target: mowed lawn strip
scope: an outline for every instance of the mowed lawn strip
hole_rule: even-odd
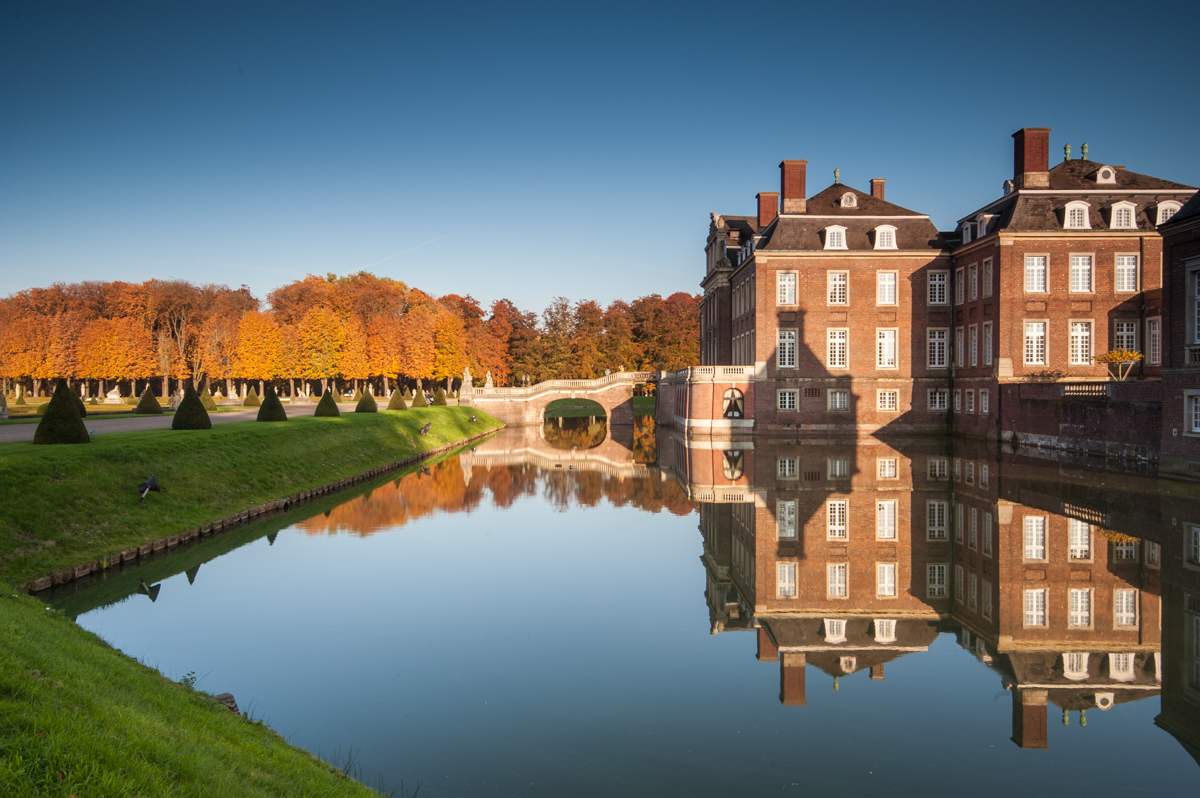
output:
[[[265,725],[233,713],[201,693],[171,681],[116,650],[31,597],[17,594],[10,586],[0,583],[0,756],[0,795],[120,798],[150,796],[379,796],[304,750],[292,746]]]
[[[497,429],[502,425],[490,415],[469,407],[437,407],[361,414],[344,413],[338,418],[298,417],[282,423],[234,422],[199,431],[156,430],[95,435],[90,444],[39,446],[24,442],[0,444],[0,578],[18,586],[57,570],[85,563],[166,537],[287,496],[361,474],[373,468]],[[154,474],[162,490],[148,495],[142,507],[135,486]],[[427,437],[417,434],[426,422],[432,425]]]

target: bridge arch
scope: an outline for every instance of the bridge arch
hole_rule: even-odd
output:
[[[487,412],[511,426],[541,425],[547,407],[554,400],[579,398],[594,401],[604,409],[610,425],[630,425],[634,424],[633,393],[635,386],[649,381],[655,376],[653,372],[619,372],[593,380],[549,380],[528,387],[506,388],[475,388],[472,392],[471,405]]]

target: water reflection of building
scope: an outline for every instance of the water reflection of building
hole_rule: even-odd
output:
[[[1200,763],[1200,507],[1194,502],[1182,501],[1171,498],[1164,502],[1164,528],[1172,533],[1163,543],[1163,604],[1162,621],[1164,658],[1161,712],[1154,722],[1175,737],[1190,755]]]
[[[1048,712],[1052,705],[1086,723],[1086,711],[1157,695],[1163,676],[1160,633],[1161,549],[1157,543],[1112,531],[1111,514],[1055,499],[1043,483],[1055,477],[1013,462],[998,462],[990,449],[945,441],[860,441],[855,445],[778,444],[757,440],[728,451],[680,439],[659,447],[663,462],[699,501],[712,632],[756,629],[759,660],[780,662],[782,704],[804,705],[808,665],[836,678],[864,670],[881,680],[886,662],[929,647],[939,631],[953,631],[982,664],[996,671],[1013,697],[1013,742],[1025,748],[1048,747]],[[1079,475],[1061,471],[1058,477],[1072,496]],[[1200,701],[1195,700],[1180,712],[1198,712]]]

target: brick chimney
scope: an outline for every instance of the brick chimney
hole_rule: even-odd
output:
[[[871,192],[871,196],[878,199],[883,200],[885,199],[885,188],[884,190],[885,179],[881,178],[874,178],[870,180]]]
[[[758,209],[757,224],[760,231],[776,219],[778,214],[779,198],[779,192],[762,192],[757,195],[758,203]]]
[[[760,626],[757,631],[757,661],[777,661],[779,656],[777,647],[771,640],[766,628]]]
[[[1023,689],[1012,691],[1012,712],[1013,716],[1012,729],[1012,741],[1023,749],[1048,749],[1047,711],[1048,693],[1043,689]]]
[[[781,192],[783,200],[782,212],[786,214],[806,212],[806,168],[807,160],[785,160],[780,163],[781,177]]]
[[[870,680],[885,680],[884,669],[884,664],[880,663],[881,664],[872,665],[870,669]]]
[[[1014,182],[1018,188],[1048,188],[1049,133],[1052,128],[1023,128],[1014,134]]]
[[[781,678],[780,703],[786,706],[806,706],[806,655],[802,653],[783,653],[780,672]]]

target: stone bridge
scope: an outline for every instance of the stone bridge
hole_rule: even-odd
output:
[[[514,429],[459,454],[461,464],[468,481],[474,466],[486,467],[529,464],[548,470],[579,471],[595,472],[620,478],[643,477],[650,475],[657,470],[650,466],[635,463],[632,448],[632,427],[626,427],[615,431],[620,440],[614,437],[614,429],[610,427],[606,439],[594,448],[572,450],[556,448],[544,440],[541,427],[526,426],[522,429]]]
[[[634,421],[632,399],[634,386],[649,381],[656,376],[656,372],[619,372],[593,380],[549,380],[527,387],[503,388],[473,388],[469,402],[473,406],[485,411],[511,426],[530,425],[542,425],[547,404],[560,399],[588,399],[601,405],[606,413],[609,425],[632,425]],[[465,391],[461,398],[466,400]]]

